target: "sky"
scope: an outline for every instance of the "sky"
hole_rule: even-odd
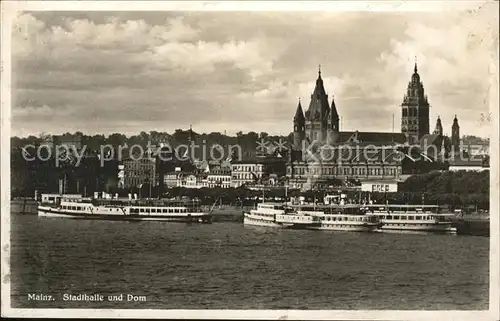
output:
[[[129,135],[152,130],[168,132],[192,127],[198,133],[252,131],[286,135],[292,131],[292,120],[300,97],[304,108],[308,107],[320,64],[329,101],[334,97],[341,120],[341,130],[392,131],[394,114],[396,133],[401,129],[401,104],[416,61],[431,108],[431,132],[435,126],[437,115],[442,119],[445,134],[450,135],[454,114],[458,117],[462,134],[489,136],[491,124],[487,117],[490,101],[491,61],[498,53],[492,50],[498,47],[498,10],[478,3],[477,7],[465,11],[452,10],[429,12],[152,12],[77,12],[22,12],[15,18],[12,36],[12,135],[20,136],[81,131],[86,134],[107,134],[118,132]]]

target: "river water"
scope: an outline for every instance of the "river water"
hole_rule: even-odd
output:
[[[378,309],[475,310],[488,308],[489,275],[489,238],[470,236],[397,234],[286,230],[244,226],[240,223],[216,223],[209,225],[193,225],[158,222],[143,222],[139,223],[42,218],[29,215],[11,215],[11,288],[12,308],[102,308],[193,309]],[[66,301],[64,295],[102,295],[104,301]],[[53,299],[49,301],[32,300],[34,294],[52,295]],[[132,301],[127,301],[127,295],[133,295]]]

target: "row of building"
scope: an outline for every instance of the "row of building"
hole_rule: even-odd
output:
[[[340,117],[333,97],[330,104],[320,71],[307,109],[304,113],[300,100],[293,118],[293,129],[288,149],[260,155],[256,153],[238,158],[231,157],[222,161],[194,161],[195,157],[188,157],[184,160],[163,161],[158,155],[138,159],[128,158],[113,166],[118,167],[118,174],[115,178],[117,187],[126,189],[137,188],[145,184],[167,188],[177,187],[194,188],[214,187],[233,188],[244,186],[278,185],[304,190],[334,187],[351,184],[370,185],[375,189],[391,188],[413,174],[424,173],[434,170],[485,170],[489,168],[489,159],[487,155],[473,156],[470,148],[464,151],[460,143],[460,129],[457,116],[453,120],[450,137],[444,136],[441,118],[437,117],[435,130],[430,134],[429,103],[416,64],[401,105],[402,113],[401,132],[384,132],[342,131],[339,122]],[[81,148],[81,140],[65,136],[55,141],[48,141],[53,144],[72,144],[77,149]],[[89,162],[88,168],[91,168],[97,161]],[[89,169],[84,176],[88,177]]]
[[[263,155],[245,159],[221,162],[181,162],[172,166],[167,170],[161,168],[161,161],[156,158],[136,160],[129,159],[119,165],[118,182],[118,187],[127,189],[137,187],[146,184],[168,188],[178,187],[191,188],[227,188],[248,187],[265,185],[276,186],[286,186],[292,189],[300,189],[304,190],[337,187],[347,182],[370,183],[374,185],[395,185],[413,174],[423,173],[435,170],[469,170],[480,171],[489,169],[487,158],[479,157],[475,160],[444,162],[437,158],[432,158],[420,150],[411,150],[403,145],[397,146],[373,146],[369,149],[360,148],[360,145],[345,145],[329,151],[337,155],[330,155],[331,161],[321,162],[317,160],[292,160],[293,154],[275,155]]]
[[[484,170],[488,168],[488,156],[476,156],[471,160],[471,150],[463,151],[460,144],[460,129],[456,115],[451,126],[451,138],[444,136],[441,118],[437,117],[435,130],[430,134],[429,103],[416,64],[401,105],[402,111],[401,132],[379,132],[341,131],[338,112],[333,97],[330,105],[328,95],[325,90],[320,69],[308,108],[304,113],[300,100],[293,119],[292,141],[288,151],[279,153],[251,157],[219,163],[191,162],[179,164],[162,173],[156,160],[125,161],[121,166],[120,179],[121,187],[126,188],[150,182],[167,187],[184,187],[191,188],[214,187],[234,187],[258,185],[285,185],[291,188],[303,189],[326,188],[346,181],[365,182],[373,182],[374,186],[385,186],[399,182],[414,174],[428,172],[432,170]]]

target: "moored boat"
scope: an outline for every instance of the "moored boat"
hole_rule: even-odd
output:
[[[434,232],[456,234],[457,230],[453,225],[453,220],[454,214],[446,214],[440,213],[440,207],[436,205],[399,205],[390,204],[386,205],[365,205],[366,210],[379,218],[382,225],[379,230],[386,232],[393,231],[430,232]]]
[[[318,226],[321,224],[318,218],[307,214],[293,212],[293,210],[284,203],[264,202],[257,204],[257,207],[244,214],[244,224],[247,225],[263,226],[284,228],[293,229],[306,229],[312,227]]]
[[[275,227],[281,227],[280,223],[277,223],[275,219],[276,215],[281,215],[285,214],[285,209],[284,204],[278,203],[267,203],[263,202],[258,204],[256,208],[244,213],[244,219],[243,223],[246,225],[262,226]]]
[[[38,215],[41,217],[54,217],[80,219],[114,220],[135,221],[162,221],[192,223],[211,223],[211,213],[202,211],[199,203],[192,200],[147,200],[113,199],[86,198],[79,195],[66,195],[44,194],[41,201],[38,206]]]
[[[324,230],[348,231],[363,232],[375,232],[380,227],[380,223],[378,219],[375,215],[365,213],[365,212],[361,205],[350,204],[342,205],[333,204],[331,205],[323,205],[308,204],[304,205],[296,205],[296,213],[304,215],[308,215],[318,218],[320,225],[308,227],[311,229]]]

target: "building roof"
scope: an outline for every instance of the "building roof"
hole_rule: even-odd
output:
[[[396,179],[392,178],[381,178],[377,179],[360,179],[361,184],[366,183],[398,183],[400,182]]]
[[[340,145],[336,146],[325,146],[316,154],[311,155],[307,158],[309,163],[313,163],[318,162],[318,166],[321,162],[328,163],[363,163],[396,164],[400,163],[403,159],[407,159],[413,162],[415,162],[420,159],[422,155],[417,151],[409,151],[396,146],[375,146],[371,148],[367,148],[366,146],[354,145]]]
[[[448,153],[451,149],[451,140],[447,136],[436,134],[427,134],[422,137],[419,142],[420,149],[424,153],[429,157],[435,159],[440,155],[442,147],[444,142],[445,151]]]
[[[267,164],[280,163],[280,162],[284,163],[288,160],[284,157],[280,158],[272,157],[274,158],[261,157],[263,158],[257,157],[253,158],[248,158],[240,160],[236,160],[232,161],[232,164]]]
[[[459,167],[489,167],[489,157],[484,157],[486,158],[478,159],[477,158],[471,159],[465,159],[457,158],[451,159],[449,160],[449,164],[450,166]]]
[[[339,143],[361,143],[379,145],[388,145],[394,143],[404,144],[406,140],[406,136],[402,133],[376,132],[345,131],[339,133]]]
[[[321,70],[318,71],[318,76],[314,90],[311,96],[311,100],[308,109],[305,114],[305,118],[310,121],[326,121],[329,113],[330,109],[328,102],[328,97],[324,88],[323,81],[321,77]]]
[[[419,144],[422,149],[425,149],[431,146],[435,146],[440,148],[442,145],[443,139],[445,144],[445,148],[449,149],[451,145],[451,141],[447,136],[436,134],[432,133],[434,134],[429,134],[425,135],[420,139]]]

